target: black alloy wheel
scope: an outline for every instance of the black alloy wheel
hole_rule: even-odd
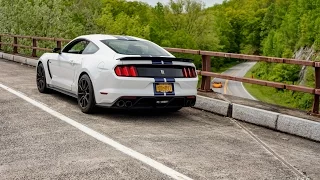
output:
[[[39,92],[44,93],[48,93],[49,91],[49,89],[47,87],[46,80],[45,71],[42,63],[40,63],[37,68],[37,73],[36,77],[37,87],[39,91]]]
[[[95,100],[93,88],[92,83],[88,75],[85,74],[81,76],[78,82],[78,104],[82,112],[89,114],[93,112],[95,105]]]

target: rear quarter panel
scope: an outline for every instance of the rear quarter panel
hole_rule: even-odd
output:
[[[77,72],[76,70],[75,81],[73,90],[76,94],[78,90],[78,81],[83,73],[84,73],[88,74],[92,82],[92,84],[94,88],[95,95],[100,92],[98,90],[101,85],[101,75],[113,71],[113,69],[116,65],[116,61],[113,60],[113,54],[106,55],[100,54],[95,54],[91,55],[83,55],[81,66]],[[105,84],[106,83],[110,80],[110,76],[103,76],[103,80]]]

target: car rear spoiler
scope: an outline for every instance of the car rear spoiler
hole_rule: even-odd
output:
[[[170,62],[174,61],[187,62],[192,62],[192,59],[181,58],[169,57],[156,57],[142,56],[140,57],[134,56],[130,57],[126,57],[118,58],[117,60],[123,61],[138,60],[144,60],[159,61]]]

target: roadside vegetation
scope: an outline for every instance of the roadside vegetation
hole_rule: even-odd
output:
[[[0,33],[6,33],[24,35],[67,38],[71,39],[80,35],[99,33],[130,35],[148,39],[164,47],[171,47],[217,51],[283,57],[293,57],[296,51],[302,47],[310,47],[316,50],[320,47],[320,0],[226,0],[221,4],[206,8],[199,0],[172,0],[167,4],[159,3],[153,7],[145,3],[135,1],[115,0],[6,0],[0,0]],[[249,91],[260,100],[303,109],[309,109],[312,104],[312,96],[307,94],[295,93],[262,87],[245,85]],[[301,67],[293,65],[258,63],[250,73],[254,74],[255,78],[293,84],[299,84]],[[221,72],[238,63],[237,59],[212,58],[212,71]],[[192,58],[197,67],[201,69],[201,57],[188,55],[176,54],[180,57]],[[308,77],[308,81],[304,84],[312,85],[314,80],[313,76]],[[39,45],[51,48],[55,45],[39,42]],[[308,69],[305,74],[311,74],[312,70]],[[26,41],[26,46],[32,43]],[[273,92],[272,94],[265,92]]]
[[[296,92],[292,91],[279,89],[257,85],[245,83],[243,83],[248,92],[257,99],[261,101],[269,103],[283,106],[291,108],[296,108],[304,110],[308,110],[312,107],[313,99],[313,95],[305,93]],[[308,69],[308,83],[310,83],[306,86],[313,87],[314,87],[313,83],[313,77],[314,73],[312,72],[312,68]],[[258,63],[257,65],[253,67],[251,71],[248,72],[245,76],[245,77],[250,78],[254,77],[256,71],[259,67],[260,66]]]

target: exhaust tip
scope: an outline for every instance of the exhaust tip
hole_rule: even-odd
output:
[[[191,103],[188,99],[186,102],[186,106],[189,107]]]
[[[118,101],[116,105],[119,107],[124,107],[125,106],[125,102],[123,100],[119,100],[121,101]]]
[[[186,102],[186,106],[189,107],[195,106],[195,102],[197,101],[193,100],[187,100]]]
[[[130,101],[126,101],[125,106],[127,107],[131,107],[132,106],[132,102]]]

